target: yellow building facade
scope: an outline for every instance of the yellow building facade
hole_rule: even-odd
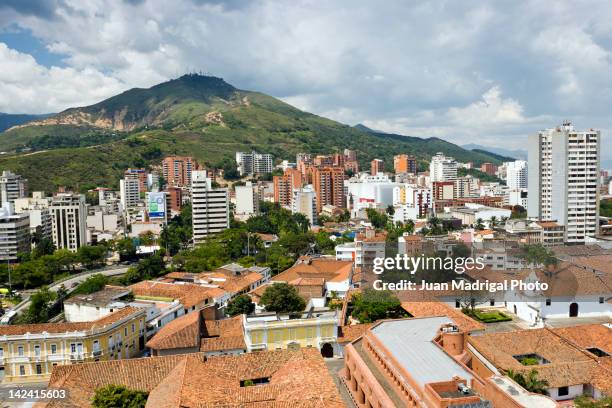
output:
[[[245,341],[248,351],[252,351],[288,349],[295,349],[305,347],[311,347],[316,348],[329,354],[331,349],[332,356],[337,343],[338,321],[338,313],[334,311],[325,311],[317,313],[306,313],[296,318],[295,316],[271,315],[266,314],[254,316],[243,316],[243,322]]]
[[[145,322],[146,313],[144,309],[127,307],[98,320],[90,322],[30,324],[0,326],[0,374],[2,382],[32,382],[48,380],[54,366],[95,361],[129,358],[139,356],[144,348],[146,327]]]

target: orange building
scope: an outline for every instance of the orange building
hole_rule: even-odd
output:
[[[344,168],[340,167],[325,167],[321,168],[315,167],[309,167],[309,178],[312,182],[316,195],[316,207],[317,213],[321,212],[323,206],[329,204],[342,208],[345,207],[344,192]]]
[[[124,178],[133,178],[138,179],[139,183],[139,192],[143,192],[147,191],[147,175],[145,169],[140,168],[134,169],[129,167],[124,173]]]
[[[192,171],[201,169],[196,161],[191,157],[173,156],[165,157],[162,163],[162,174],[168,185],[181,187],[186,186],[190,186],[191,182],[191,177]]]
[[[471,366],[471,359],[466,345],[470,328],[463,325],[463,320],[457,321],[444,315],[429,317],[379,321],[365,331],[364,335],[348,344],[344,348],[345,365],[341,376],[358,408],[373,407],[402,407],[445,408],[459,406],[516,408],[523,407],[555,408],[559,405],[549,397],[530,393],[503,375],[481,377]]]
[[[292,202],[293,189],[300,189],[303,185],[303,177],[301,172],[297,169],[288,168],[285,171],[283,176],[273,176],[274,194],[274,201],[279,203],[283,206],[290,206]]]
[[[168,194],[169,204],[170,209],[175,212],[180,212],[182,205],[182,190],[180,187],[172,186],[167,186],[166,190]]]
[[[371,175],[375,176],[376,175],[384,172],[384,164],[383,160],[379,159],[373,159],[371,162]]]
[[[481,171],[487,174],[491,175],[495,175],[497,168],[498,167],[491,163],[486,162],[488,163],[483,163],[481,166]]]
[[[404,154],[394,156],[394,169],[395,173],[409,173],[416,174],[417,170],[417,166],[416,159],[412,156]]]

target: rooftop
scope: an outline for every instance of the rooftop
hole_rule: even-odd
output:
[[[305,349],[297,351],[279,351],[207,357],[200,353],[103,362],[61,366],[54,370],[48,386],[68,389],[69,399],[52,401],[48,407],[88,406],[95,389],[110,384],[124,385],[132,388],[149,392],[147,407],[181,408],[204,407],[285,407],[308,408],[312,407],[333,408],[345,407],[334,383],[328,372],[321,356],[316,349]],[[264,383],[256,386],[244,386],[244,380],[264,379]]]
[[[290,282],[300,278],[323,278],[327,281],[341,281],[349,279],[353,268],[353,262],[349,261],[340,261],[333,258],[313,257],[303,257],[293,266],[273,277],[272,280],[279,282]]]
[[[178,300],[187,308],[197,305],[203,302],[207,299],[212,299],[217,296],[219,296],[219,292],[218,288],[207,288],[199,285],[189,284],[178,284],[156,281],[143,281],[129,286],[135,296],[145,297],[173,299]]]
[[[438,335],[441,326],[455,323],[447,317],[431,317],[427,318],[402,319],[398,320],[384,321],[374,326],[371,331],[392,354],[402,367],[411,374],[412,378],[422,387],[426,384],[430,383],[447,381],[456,375],[470,382],[472,378],[472,374],[432,341]]]
[[[104,307],[125,296],[131,293],[130,289],[117,286],[106,286],[104,289],[90,294],[80,294],[74,295],[64,301],[65,304],[89,305],[99,307]]]

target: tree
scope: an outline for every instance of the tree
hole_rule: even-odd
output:
[[[73,294],[88,294],[96,292],[102,290],[109,281],[108,277],[102,274],[96,274],[89,277],[76,288],[73,292]]]
[[[491,228],[493,229],[498,225],[498,221],[496,216],[491,216],[490,221],[489,223]]]
[[[226,309],[226,313],[230,316],[234,316],[244,314],[251,314],[255,309],[255,304],[251,300],[249,296],[245,294],[242,294],[229,301]]]
[[[155,244],[156,240],[155,234],[151,231],[145,231],[139,234],[140,245],[146,246],[150,246]]]
[[[32,258],[37,258],[41,257],[45,255],[51,255],[55,251],[55,247],[52,240],[49,238],[42,238],[37,244],[35,248],[32,251]]]
[[[125,238],[119,240],[115,242],[114,248],[118,253],[121,260],[133,260],[136,256],[136,248],[131,238]]]
[[[130,389],[124,386],[111,384],[105,387],[99,388],[95,391],[92,403],[93,407],[98,408],[144,408],[148,397],[148,393],[142,391]]]
[[[30,297],[30,304],[27,310],[22,315],[18,317],[17,322],[26,324],[37,323],[44,323],[48,321],[49,317],[49,312],[52,305],[56,298],[56,293],[52,292],[45,285]]]
[[[441,235],[445,233],[444,229],[438,217],[433,216],[428,219],[428,224],[429,230],[428,234],[431,235]]]
[[[300,296],[295,287],[285,283],[274,283],[266,288],[261,298],[261,302],[265,307],[266,311],[270,311],[282,313],[298,312],[303,311],[306,305],[304,299]]]
[[[369,323],[380,319],[401,316],[401,304],[398,298],[390,291],[370,289],[366,289],[361,293],[353,295],[353,310],[352,315],[362,323]]]
[[[531,370],[526,377],[521,373],[513,371],[514,370],[510,369],[505,372],[507,376],[513,380],[527,391],[540,394],[548,395],[547,388],[549,384],[547,380],[543,380],[538,378],[538,372],[535,368]]]
[[[480,231],[485,229],[484,224],[482,218],[479,218],[476,220],[475,229]]]
[[[376,210],[371,208],[367,208],[366,211],[367,218],[376,229],[380,229],[384,228],[388,221],[388,219],[387,215]]]
[[[82,263],[85,267],[89,269],[93,268],[98,265],[104,260],[107,250],[105,246],[101,245],[95,245],[93,246],[87,245],[78,248],[76,257],[78,261]]]

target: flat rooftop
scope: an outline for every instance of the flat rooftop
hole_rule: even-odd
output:
[[[432,340],[438,335],[440,327],[446,324],[455,324],[452,320],[446,317],[432,317],[390,321],[385,321],[373,327],[371,331],[393,355],[394,357],[421,387],[428,383],[449,381],[454,376],[461,377],[471,383],[472,375],[437,345]]]

